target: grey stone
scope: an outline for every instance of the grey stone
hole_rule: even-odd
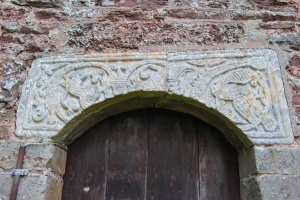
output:
[[[257,165],[257,169],[258,173],[269,174],[285,174],[300,175],[300,149],[298,148],[284,147],[255,147],[255,156]]]
[[[241,181],[241,199],[244,200],[284,200],[282,199],[291,200],[295,200],[300,199],[300,192],[299,188],[300,182],[300,176],[284,175],[262,175],[251,179],[247,178]]]
[[[247,178],[243,180],[242,180],[240,184],[241,200],[261,200],[262,198],[258,182],[257,181],[255,178]]]
[[[49,170],[58,175],[63,175],[65,171],[65,167],[67,152],[61,148],[57,146],[50,144],[45,143],[41,144],[27,145],[25,152],[25,156],[24,159],[23,168],[30,170],[28,171],[41,172],[49,171]],[[12,141],[0,141],[0,170],[8,172],[15,168],[17,161],[20,143],[10,140]]]
[[[12,2],[18,5],[28,6],[41,7],[47,7],[45,8],[52,7],[61,7],[63,4],[61,0],[12,0]]]
[[[57,176],[50,172],[42,174],[34,174],[30,173],[27,176],[21,177],[19,186],[17,200],[27,200],[31,199],[42,200],[57,200],[61,199],[62,190],[63,182],[61,177]],[[0,199],[6,200],[10,199],[13,178],[10,174],[6,174],[0,173]]]
[[[248,150],[240,153],[238,156],[239,162],[239,170],[240,178],[250,177],[256,174],[257,173],[257,169],[255,157],[255,152],[254,148],[252,148]]]
[[[28,145],[26,149],[24,160],[23,168],[29,171],[28,175],[21,178],[18,194],[19,194],[18,199],[45,199],[49,200],[56,199],[61,199],[62,187],[62,176],[65,170],[66,157],[67,153],[59,147],[49,144],[37,144],[33,145]],[[12,169],[14,169],[16,165],[19,148],[20,143],[15,141],[1,141],[0,144],[0,199],[9,199],[11,191],[13,176],[10,174]]]
[[[115,3],[108,0],[104,0],[101,5],[104,7],[114,7],[115,5]]]
[[[17,114],[17,136],[37,136],[43,138],[55,138],[59,135],[67,135],[83,121],[87,115],[98,112],[123,98],[136,94],[147,94],[151,96],[165,96],[154,103],[158,105],[166,98],[174,97],[185,98],[194,102],[193,104],[215,115],[220,119],[225,120],[229,128],[238,132],[232,134],[240,134],[240,140],[250,141],[257,144],[292,143],[293,135],[277,55],[273,50],[248,50],[204,51],[200,52],[154,53],[108,54],[77,56],[61,56],[37,59],[33,64],[28,78],[23,87],[22,95]],[[96,109],[91,107],[98,105]]]
[[[287,34],[283,34],[272,36],[270,36],[269,41],[269,43],[277,46],[279,45],[284,47],[286,48],[290,48],[294,50],[299,50],[300,48],[300,33],[288,33],[290,34],[285,33]]]
[[[61,199],[62,190],[63,182],[62,178],[60,177],[55,176],[50,173],[46,174],[40,175],[32,175],[24,177],[22,177],[20,183],[19,188],[18,195],[17,199],[31,199],[48,200]]]
[[[15,168],[17,160],[17,157],[19,149],[19,143],[14,141],[10,141],[2,140],[4,141],[0,141],[0,170],[6,171],[10,171]]]
[[[0,200],[8,200],[10,199],[11,189],[12,189],[13,177],[8,173],[6,173],[0,172]]]
[[[271,174],[294,175],[300,175],[300,149],[293,147],[273,147],[257,146],[239,155],[239,164],[240,174],[241,178],[249,177],[258,174]]]
[[[34,171],[45,171],[49,170],[60,176],[64,174],[65,170],[65,166],[67,154],[67,152],[61,148],[50,144],[45,143],[37,144],[39,143],[35,144],[29,145],[26,147],[26,151],[24,161],[23,168]]]
[[[258,178],[258,181],[263,199],[269,200],[296,199],[300,199],[300,192],[299,188],[300,182],[300,177],[298,176],[263,176]]]

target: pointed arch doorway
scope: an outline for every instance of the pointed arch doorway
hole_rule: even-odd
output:
[[[240,198],[238,163],[237,153],[230,143],[213,127],[189,115],[168,110],[150,108],[123,113],[110,117],[100,122],[87,131],[69,146],[66,170],[64,178],[63,200],[88,199],[167,199],[174,200],[201,199],[205,200],[224,199],[236,200]]]

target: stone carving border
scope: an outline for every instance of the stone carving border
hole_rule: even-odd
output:
[[[255,144],[292,143],[293,135],[290,123],[290,118],[285,96],[277,54],[273,50],[264,49],[262,50],[235,50],[184,52],[168,53],[164,52],[156,53],[130,53],[91,55],[63,56],[39,58],[34,62],[24,86],[17,114],[17,135],[27,137],[54,138],[70,122],[74,128],[77,124],[73,120],[90,107],[101,102],[134,92],[161,92],[185,97],[196,101],[229,120],[234,124]]]

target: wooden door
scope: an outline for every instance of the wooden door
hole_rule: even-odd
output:
[[[191,116],[167,110],[150,108],[152,109],[137,110],[117,115],[100,122],[85,133],[73,143],[69,147],[66,170],[64,178],[63,200],[74,200],[78,199],[89,200],[103,199],[133,200],[137,199],[158,200],[187,200],[191,199],[200,200],[234,200],[239,199],[239,182],[237,152],[216,129]]]

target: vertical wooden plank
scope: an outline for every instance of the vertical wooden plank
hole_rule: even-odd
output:
[[[115,116],[99,123],[88,131],[71,145],[69,147],[66,172],[64,178],[63,199],[147,199],[199,199],[212,200],[217,199],[232,200],[239,199],[239,181],[237,152],[216,129],[190,116],[166,110],[149,109],[145,110],[130,112]],[[150,113],[148,118],[146,112]]]
[[[147,199],[151,199],[156,200],[160,199],[169,200],[181,200],[198,199],[199,192],[198,187],[198,171],[198,156],[196,127],[196,122],[194,118],[190,116],[166,110],[160,110],[152,109],[149,115],[149,139],[148,162]]]
[[[107,190],[106,199],[144,199],[145,193],[145,185],[147,146],[147,135],[148,129],[146,121],[146,110],[140,111],[127,112],[114,117],[113,122],[111,140],[109,162],[107,184]]]
[[[111,126],[109,120],[106,120],[99,123],[87,131],[79,138],[69,146],[68,151],[67,163],[66,172],[63,178],[64,182],[63,191],[63,200],[89,199],[104,199],[105,191],[106,175],[108,154],[109,134],[110,136]]]
[[[240,199],[240,194],[238,164],[238,158],[236,150],[233,147],[219,131],[203,122],[199,121],[198,126],[199,149],[200,183],[200,200],[213,200],[217,199],[228,200],[236,200]]]

